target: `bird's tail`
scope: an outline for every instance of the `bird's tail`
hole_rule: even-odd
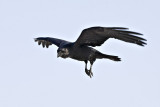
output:
[[[120,60],[122,59],[117,56],[109,55],[98,52],[96,56],[98,57],[96,58],[103,59],[101,58],[105,58],[115,61],[122,61]]]

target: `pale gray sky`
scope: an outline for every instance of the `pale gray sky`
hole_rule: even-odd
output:
[[[80,0],[78,1],[72,0],[0,0],[0,38],[1,36],[0,49],[0,107],[160,107],[160,62],[159,64],[160,56],[160,36],[159,32],[160,28],[160,4],[159,0]],[[143,37],[147,39],[148,46],[142,47],[112,39],[106,42],[100,47],[95,48],[107,54],[117,55],[123,60],[120,62],[115,62],[108,60],[98,60],[94,63],[93,70],[94,76],[91,80],[85,73],[84,68],[84,62],[81,62],[69,59],[56,58],[56,53],[57,47],[53,46],[48,49],[44,49],[34,42],[33,38],[41,36],[49,36],[64,39],[71,41],[75,41],[83,29],[92,26],[106,26],[110,27],[114,26],[131,28],[130,30],[139,32],[144,34]]]

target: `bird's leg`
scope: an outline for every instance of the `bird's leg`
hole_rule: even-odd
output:
[[[86,59],[85,64],[85,72],[89,77],[90,75],[90,70],[87,69],[87,65],[88,61]]]
[[[93,61],[90,61],[90,67],[89,74],[90,72],[90,77],[94,76],[93,75],[92,69]]]

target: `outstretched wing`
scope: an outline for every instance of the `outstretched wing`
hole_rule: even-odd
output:
[[[76,41],[74,45],[77,46],[83,45],[94,46],[101,46],[107,39],[112,38],[118,39],[123,41],[136,44],[142,46],[143,46],[147,43],[144,42],[147,40],[141,37],[136,36],[139,35],[143,35],[140,33],[129,31],[126,30],[129,28],[117,27],[92,27],[90,28],[84,29],[79,37]]]
[[[61,47],[59,46],[64,45],[70,43],[70,42],[63,40],[55,38],[47,37],[37,37],[39,38],[35,38],[35,42],[39,42],[38,43],[40,46],[42,43],[43,48],[45,47],[49,48],[48,47],[53,44],[57,46],[57,47]]]

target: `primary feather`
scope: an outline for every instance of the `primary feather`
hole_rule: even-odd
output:
[[[47,37],[37,37],[39,38],[35,38],[35,42],[39,42],[38,43],[40,46],[42,43],[43,48],[45,47],[49,48],[48,47],[53,44],[57,46],[58,47],[62,46],[61,45],[70,43],[70,42],[63,40],[55,38]]]

